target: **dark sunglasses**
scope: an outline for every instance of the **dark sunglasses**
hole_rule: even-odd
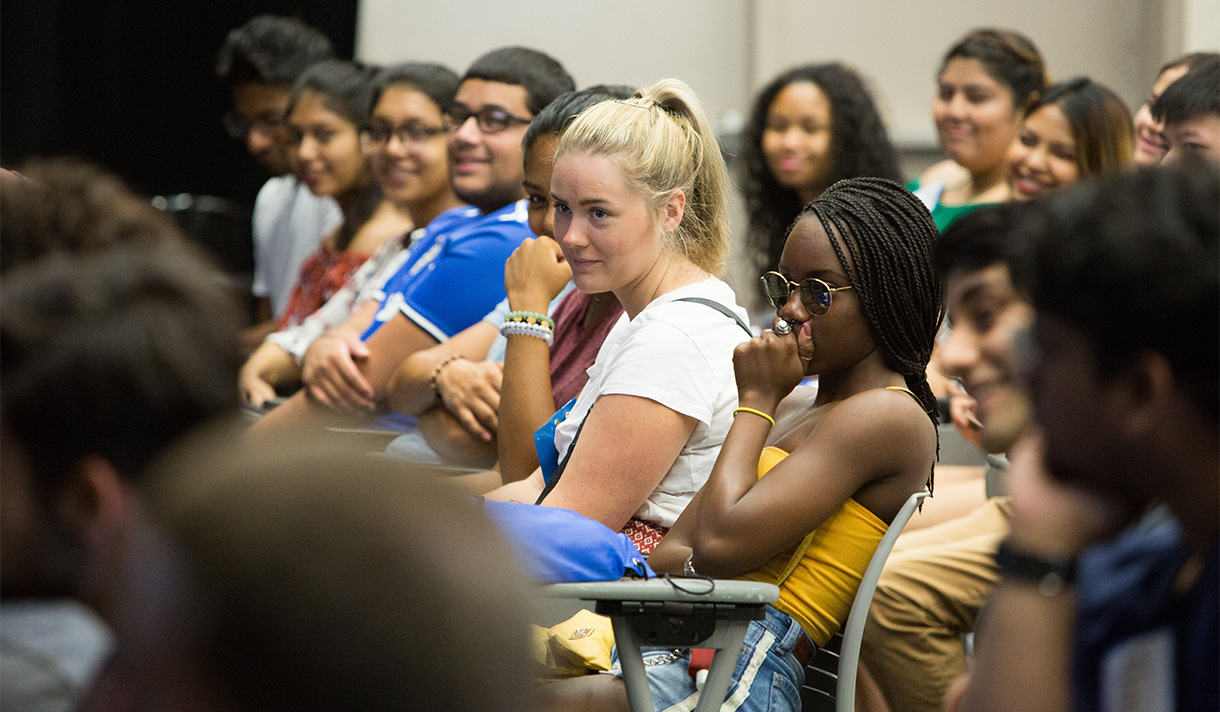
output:
[[[822,280],[810,277],[799,283],[793,282],[778,272],[772,271],[764,274],[761,278],[765,295],[777,310],[787,303],[793,289],[799,288],[801,301],[806,310],[813,315],[823,315],[829,310],[834,292],[842,290],[853,289],[851,285],[840,287],[832,287]]]

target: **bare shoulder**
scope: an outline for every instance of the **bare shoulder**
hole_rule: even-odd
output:
[[[824,446],[827,440],[832,440],[862,460],[882,469],[889,469],[888,463],[908,462],[912,454],[926,452],[935,454],[936,430],[920,403],[906,390],[875,388],[854,395],[837,404],[826,413],[822,421],[809,435],[808,441],[818,441]]]

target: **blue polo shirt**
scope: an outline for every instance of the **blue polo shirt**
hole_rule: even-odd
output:
[[[511,253],[532,233],[528,227],[526,201],[521,200],[485,215],[472,207],[455,208],[438,215],[412,243],[405,263],[384,285],[375,319],[361,337],[366,340],[385,323],[400,313],[441,342],[477,322],[505,298],[504,265]]]

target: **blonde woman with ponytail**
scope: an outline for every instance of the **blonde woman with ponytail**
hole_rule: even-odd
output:
[[[572,271],[576,287],[586,293],[614,292],[626,313],[606,338],[584,388],[554,428],[554,473],[534,472],[529,478],[498,489],[489,496],[571,509],[628,534],[643,552],[649,553],[706,480],[730,425],[737,399],[732,362],[733,347],[749,338],[745,312],[737,303],[733,291],[718,278],[728,249],[727,170],[702,108],[687,84],[665,79],[631,99],[607,101],[585,110],[561,135],[550,190],[555,207],[554,234]]]

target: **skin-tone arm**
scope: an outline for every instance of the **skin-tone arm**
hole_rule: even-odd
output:
[[[388,405],[395,411],[409,415],[417,415],[437,403],[437,395],[432,389],[430,382],[434,368],[454,356],[463,357],[448,362],[437,375],[436,382],[445,404],[475,436],[488,431],[479,424],[489,409],[493,428],[499,398],[501,370],[499,364],[485,362],[488,350],[498,334],[497,327],[481,320],[445,342],[413,354],[399,364],[390,378],[387,388]]]
[[[533,433],[552,416],[556,407],[550,377],[549,349],[542,339],[524,335],[513,335],[508,337],[500,404],[498,452],[503,482],[514,482],[528,477],[539,465],[533,438]],[[505,283],[511,310],[545,313],[549,303],[560,293],[571,277],[571,271],[557,242],[546,236],[524,241],[505,264]]]
[[[622,395],[606,395],[598,398],[585,423],[567,466],[555,489],[542,501],[545,505],[570,509],[602,523],[616,531],[622,528],[664,477],[687,442],[698,421],[646,398]],[[637,446],[647,442],[647,447]]]
[[[374,389],[356,363],[368,359],[368,347],[359,337],[372,321],[379,306],[376,301],[369,301],[339,326],[325,332],[310,345],[303,358],[302,375],[306,394],[314,401],[329,408],[346,411],[366,411],[374,408]]]
[[[264,341],[245,362],[239,374],[239,387],[242,399],[255,406],[260,406],[266,401],[276,397],[275,386],[300,380],[301,372],[291,355],[277,344]]]
[[[336,413],[349,415],[369,412],[376,406],[379,392],[383,393],[394,367],[413,352],[434,345],[436,340],[400,314],[388,321],[366,342],[361,342],[360,335],[373,318],[379,305],[371,301],[340,326],[327,332],[316,340],[306,353],[303,375],[305,388],[253,425],[250,431],[269,434],[285,427],[296,427],[305,421],[332,422]]]
[[[1032,582],[1004,578],[988,602],[988,611],[980,631],[971,678],[960,700],[958,711],[1043,709],[1054,712],[1070,710],[1071,647],[1076,597],[1073,586],[1054,596],[1043,595]],[[1042,467],[1041,443],[1036,433],[1024,438],[1010,452],[1010,466],[1006,481],[1012,510],[1010,540],[1013,546],[1025,553],[1047,557],[1074,557],[1090,545],[1115,532],[1129,517],[1123,508],[1095,496],[1051,481]]]
[[[838,402],[788,456],[760,480],[757,475],[758,461],[771,429],[768,420],[749,413],[737,414],[708,481],[649,560],[657,570],[678,571],[687,555],[693,554],[693,564],[700,574],[721,577],[735,576],[755,569],[818,527],[867,485],[874,490],[864,503],[885,521],[891,519],[923,473],[909,467],[910,453],[928,449],[933,435],[926,417],[908,395],[900,392],[870,389]],[[782,338],[770,332],[739,346],[733,353],[741,406],[772,414],[803,376],[794,334]]]

